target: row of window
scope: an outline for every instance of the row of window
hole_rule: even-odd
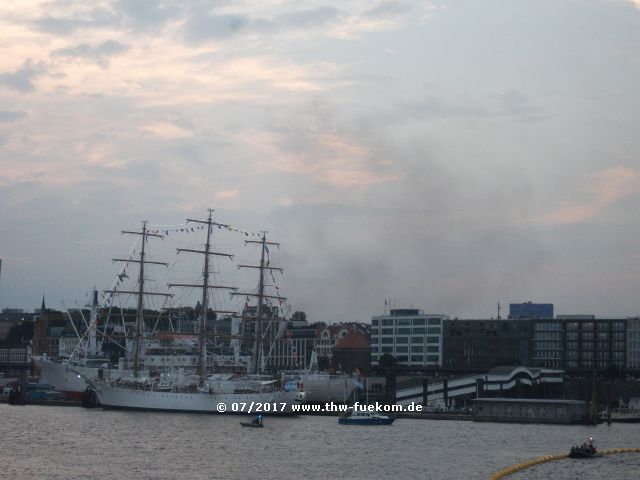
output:
[[[395,318],[397,319],[390,318],[376,319],[372,319],[372,326],[395,326],[393,325],[402,326],[408,326],[441,325],[442,319],[440,318],[433,317],[431,318]]]
[[[441,329],[438,327],[432,327],[426,328],[422,327],[412,328],[405,328],[401,327],[396,329],[392,328],[384,328],[380,329],[376,328],[372,328],[372,335],[376,335],[380,334],[385,335],[403,335],[415,334],[416,335],[433,334],[437,335],[441,333]]]
[[[562,336],[561,332],[560,332],[537,331],[533,333],[533,338],[536,339],[546,339],[559,340],[563,337]]]
[[[594,349],[604,351],[612,350],[613,351],[621,351],[625,350],[625,342],[616,342],[600,341],[596,342],[590,341],[584,341],[580,343],[576,341],[568,341],[566,344],[566,351],[577,350],[592,350]],[[561,341],[546,341],[534,340],[534,348],[541,350],[551,350],[553,349],[560,350],[564,347]]]
[[[440,359],[439,355],[399,355],[395,357],[396,361],[401,362],[407,362],[410,357],[412,362],[422,362],[426,361],[432,363],[439,363]],[[379,358],[378,354],[372,354],[371,358],[373,362],[378,362]]]
[[[395,342],[393,337],[372,337],[372,344],[395,344],[405,344],[409,343],[416,344],[421,344],[425,343],[432,344],[440,344],[440,338],[436,336],[421,336],[419,337],[410,337],[410,341],[408,337],[395,337]]]
[[[571,330],[573,331],[581,329],[582,330],[588,330],[607,331],[611,330],[620,332],[626,330],[626,325],[624,321],[615,321],[611,322],[607,321],[602,321],[598,322],[584,322],[580,323],[576,322],[570,322],[566,323],[566,328],[569,332]]]
[[[425,346],[412,345],[411,347],[407,346],[395,346],[395,353],[408,353],[410,348],[411,353],[423,353],[425,350]],[[439,353],[440,349],[438,345],[432,346],[426,346],[426,352],[429,353]],[[394,353],[394,347],[384,346],[380,348],[380,353]],[[378,348],[374,347],[373,350],[374,353],[378,351]]]
[[[380,333],[382,335],[407,335],[411,334],[418,335],[422,335],[426,334],[431,335],[440,335],[441,331],[440,327],[430,327],[426,328],[400,328],[394,329],[390,328],[386,328],[378,329],[372,329],[372,336],[376,336]]]
[[[610,365],[622,368],[624,367],[624,363],[620,361],[613,361],[609,362],[605,360],[602,360],[595,362],[588,360],[584,360],[580,362],[576,361],[567,361],[566,366],[567,369],[575,369],[580,368],[587,369],[591,369],[595,367],[600,369],[604,369],[609,367]]]
[[[533,330],[535,331],[556,330],[562,330],[562,324],[559,322],[535,322],[534,325]]]

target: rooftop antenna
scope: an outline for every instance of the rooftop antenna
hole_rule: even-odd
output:
[[[497,319],[500,320],[501,318],[501,305],[499,301],[498,300],[497,307]]]

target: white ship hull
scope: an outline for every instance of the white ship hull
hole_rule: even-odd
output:
[[[38,358],[34,357],[33,360],[35,364],[36,368],[40,370],[40,383],[45,383],[53,386],[55,390],[63,392],[68,399],[72,399],[79,400],[81,395],[86,389],[88,385],[84,378],[94,380],[98,380],[100,369],[102,373],[104,379],[116,380],[120,378],[124,378],[130,375],[130,370],[124,370],[78,366],[78,365],[69,366],[65,363],[58,362],[47,358]]]
[[[93,385],[102,408],[151,411],[205,413],[226,413],[249,414],[290,415],[294,413],[292,406],[296,401],[296,392],[277,391],[273,392],[239,393],[212,393],[200,392],[192,393],[170,392],[125,388],[106,383],[97,383]]]

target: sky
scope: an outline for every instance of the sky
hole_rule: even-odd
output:
[[[90,288],[108,289],[120,267],[110,260],[128,253],[132,240],[119,232],[139,228],[141,219],[156,225],[178,225],[213,208],[216,220],[250,232],[268,231],[269,239],[282,243],[276,260],[285,272],[276,280],[291,309],[305,311],[312,322],[366,321],[384,312],[385,301],[398,308],[412,307],[462,318],[495,317],[498,305],[530,301],[555,304],[555,314],[640,315],[640,134],[640,0],[456,0],[338,1],[6,0],[0,3],[0,278],[0,307],[38,308],[44,292],[49,307],[85,302]]]

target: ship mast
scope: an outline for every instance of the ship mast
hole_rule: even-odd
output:
[[[270,298],[285,301],[285,297],[264,294],[264,270],[276,270],[282,273],[282,268],[276,267],[272,267],[265,265],[265,254],[268,250],[268,245],[272,245],[279,248],[279,243],[266,241],[266,231],[263,231],[261,241],[245,240],[245,244],[253,243],[261,245],[261,258],[259,266],[251,265],[238,265],[238,268],[254,268],[259,269],[259,276],[258,293],[236,292],[233,295],[238,295],[253,296],[257,297],[256,325],[255,334],[255,346],[254,350],[255,354],[252,369],[256,374],[260,374],[262,367],[262,334],[263,302],[265,298]]]
[[[207,372],[207,357],[206,340],[207,336],[206,332],[207,320],[209,310],[208,306],[209,300],[209,289],[226,289],[236,291],[237,287],[232,287],[209,284],[209,257],[212,255],[226,257],[233,259],[233,255],[229,254],[219,253],[210,251],[212,228],[214,224],[212,217],[214,209],[208,209],[208,218],[205,220],[187,219],[187,222],[199,223],[207,225],[207,236],[204,250],[182,249],[177,249],[178,252],[184,252],[204,254],[203,279],[202,285],[186,284],[169,284],[168,287],[187,287],[202,288],[202,296],[200,320],[198,340],[198,358],[197,371],[201,381],[205,379]],[[236,313],[231,311],[215,310],[213,312],[226,313]]]
[[[158,262],[145,260],[145,245],[148,237],[154,237],[163,238],[163,235],[147,232],[147,221],[142,221],[142,231],[121,231],[122,234],[140,235],[142,238],[142,243],[139,260],[113,258],[113,262],[124,262],[139,263],[138,291],[114,291],[111,293],[125,293],[138,295],[136,322],[134,346],[134,376],[138,378],[140,370],[139,360],[141,351],[142,332],[144,324],[144,295],[153,295],[169,297],[173,294],[144,292],[144,264],[152,264],[168,266],[168,264],[163,262]]]

